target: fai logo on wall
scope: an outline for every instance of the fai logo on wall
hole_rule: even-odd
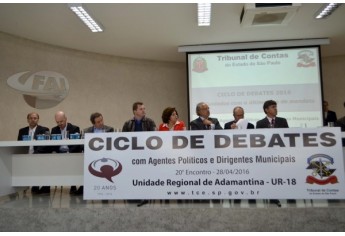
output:
[[[315,67],[316,65],[317,64],[313,61],[315,60],[313,52],[309,50],[303,50],[299,52],[298,55],[299,62],[297,63],[297,67]]]
[[[103,158],[94,161],[89,164],[88,169],[91,174],[97,177],[104,178],[113,183],[112,177],[113,177],[119,174],[122,170],[122,166],[120,162],[119,161],[108,158]]]
[[[56,72],[50,71],[41,71],[33,73],[26,71],[27,72],[22,72],[12,75],[7,80],[7,85],[14,89],[23,95],[24,99],[28,105],[34,108],[40,109],[44,109],[53,107],[57,105],[61,102],[67,97],[69,89],[69,84],[67,78],[61,74]]]
[[[208,70],[207,65],[207,63],[205,59],[201,57],[196,58],[193,62],[193,69],[191,69],[195,72],[200,73],[204,72]]]
[[[307,159],[308,167],[305,169],[309,169],[313,171],[312,172],[311,175],[307,176],[306,181],[306,182],[310,184],[325,185],[331,183],[329,184],[334,184],[338,183],[338,179],[337,178],[333,173],[334,173],[336,169],[331,169],[331,167],[334,163],[334,162],[333,158],[327,155],[323,154],[315,154]]]

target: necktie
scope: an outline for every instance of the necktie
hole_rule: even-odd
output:
[[[271,122],[271,127],[274,128],[275,126],[275,119],[272,119]]]

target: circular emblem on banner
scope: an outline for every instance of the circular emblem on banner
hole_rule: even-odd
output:
[[[122,170],[122,166],[120,162],[119,161],[108,158],[104,158],[93,161],[89,164],[88,169],[91,174],[97,177],[104,178],[111,182],[113,182],[112,177],[113,177],[119,174]]]

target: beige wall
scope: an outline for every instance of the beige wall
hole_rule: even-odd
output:
[[[40,124],[50,128],[55,126],[54,115],[56,111],[61,110],[66,112],[68,121],[83,128],[91,126],[89,119],[91,113],[97,111],[102,113],[107,124],[117,128],[122,128],[123,123],[132,116],[132,103],[138,100],[145,103],[147,115],[156,121],[157,125],[161,122],[161,113],[166,106],[175,106],[178,110],[182,120],[187,121],[187,88],[185,64],[138,60],[88,53],[51,46],[23,39],[0,33],[0,91],[1,125],[0,140],[16,140],[19,128],[27,126],[26,118],[27,112],[36,111],[40,114]],[[54,71],[62,74],[69,80],[70,89],[67,98],[55,107],[42,110],[34,109],[27,105],[22,95],[7,85],[7,78],[16,73],[24,71]]]
[[[188,123],[187,91],[186,70],[184,63],[174,63],[138,60],[88,53],[56,47],[11,36],[0,32],[0,91],[1,125],[0,140],[16,140],[18,129],[27,125],[25,116],[32,111],[38,111],[41,117],[40,124],[50,128],[55,126],[54,113],[59,110],[65,111],[70,122],[84,128],[90,126],[89,115],[96,111],[103,113],[106,124],[113,126],[118,129],[122,127],[123,123],[132,116],[131,105],[138,100],[145,102],[148,116],[154,119],[158,126],[161,121],[161,111],[168,106],[174,106],[178,109],[181,119]],[[16,73],[26,71],[38,72],[43,70],[55,71],[64,75],[68,79],[70,86],[69,94],[65,100],[55,107],[42,110],[35,110],[26,104],[22,95],[7,85],[7,78]],[[322,58],[323,80],[323,90],[325,99],[329,101],[331,109],[337,112],[338,118],[345,115],[343,104],[345,100],[344,90],[345,86],[345,55],[343,56]]]

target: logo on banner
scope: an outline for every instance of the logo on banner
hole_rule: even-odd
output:
[[[201,57],[196,58],[193,62],[193,69],[191,69],[195,72],[200,73],[204,72],[208,70],[207,65],[207,63],[205,59]]]
[[[298,53],[298,59],[301,60],[297,63],[297,67],[315,67],[316,65],[314,61],[315,60],[313,52],[310,50],[303,50]]]
[[[104,178],[113,183],[113,182],[112,178],[117,175],[122,171],[122,166],[120,162],[116,160],[108,158],[104,158],[93,161],[89,164],[88,169],[91,174],[95,176],[100,178]]]
[[[305,169],[309,169],[312,170],[312,174],[308,176],[307,175],[306,181],[307,183],[312,184],[323,185],[330,184],[334,184],[338,183],[338,181],[337,176],[333,175],[332,175],[335,171],[337,169],[331,169],[331,165],[335,164],[333,158],[327,155],[323,154],[315,154],[307,159],[308,167]]]

